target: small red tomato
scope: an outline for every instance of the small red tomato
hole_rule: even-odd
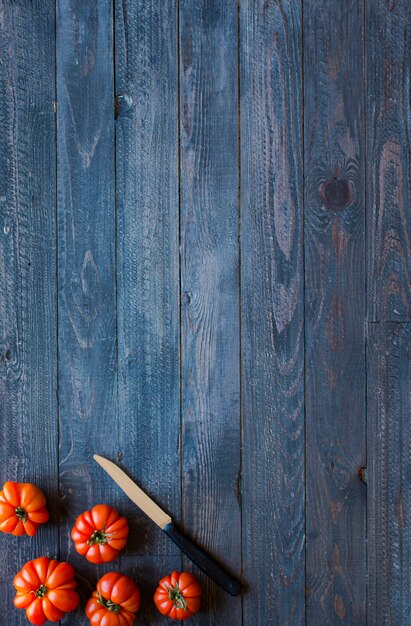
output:
[[[77,518],[76,522],[71,534],[76,549],[80,554],[85,555],[88,561],[97,564],[113,561],[124,547],[126,543],[129,530],[127,520],[119,515],[117,511],[108,505],[100,504],[93,507],[90,511],[86,511]]]
[[[9,481],[5,483],[3,489],[0,493],[0,531],[18,536],[26,534],[33,537],[36,533],[38,527],[49,519],[49,515],[46,506],[46,499],[42,491],[34,485],[30,483],[21,483]]]
[[[201,599],[201,588],[195,577],[191,574],[185,572],[181,573],[174,571],[172,574],[161,579],[154,596],[155,603],[160,613],[174,620],[184,620],[190,617],[199,611]]]
[[[25,564],[21,571],[14,577],[14,586],[17,592],[14,601],[15,608],[26,609],[26,615],[29,621],[36,626],[40,626],[48,620],[52,622],[59,621],[68,612],[75,610],[79,603],[79,596],[75,589],[77,585],[73,568],[70,564],[45,557],[40,557]]]
[[[140,592],[138,587],[134,581],[129,577],[120,573],[114,572],[109,572],[98,581],[96,590],[93,593],[86,606],[86,614],[89,619],[92,626],[131,626],[135,620],[135,615],[140,607]]]

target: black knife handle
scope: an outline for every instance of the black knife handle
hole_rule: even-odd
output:
[[[171,523],[165,526],[163,530],[173,541],[190,559],[194,563],[220,587],[233,596],[240,595],[242,587],[240,583],[235,579],[199,547],[186,537]]]

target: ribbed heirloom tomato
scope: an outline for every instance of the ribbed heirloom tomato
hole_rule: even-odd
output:
[[[0,531],[18,536],[26,534],[33,537],[36,534],[38,526],[49,520],[49,515],[46,506],[46,499],[42,491],[34,485],[30,483],[21,483],[9,481],[4,484],[3,490],[0,493]]]
[[[40,626],[47,621],[55,622],[61,619],[65,613],[75,610],[79,603],[79,596],[75,589],[77,585],[74,570],[70,564],[45,557],[40,557],[25,564],[21,571],[14,577],[14,586],[17,592],[13,603],[17,608],[26,609],[26,614],[29,621],[36,626]]]
[[[100,504],[93,507],[90,511],[86,511],[77,518],[76,522],[71,534],[76,549],[80,554],[85,555],[90,562],[97,564],[114,560],[118,554],[124,547],[126,543],[129,530],[128,524],[125,518],[120,516],[118,512],[110,506],[104,504]]]
[[[135,615],[140,607],[140,592],[138,587],[134,581],[129,577],[116,572],[109,572],[100,579],[97,584],[97,588],[93,593],[86,606],[86,614],[89,619],[92,626],[131,626],[135,620]]]
[[[155,603],[160,613],[174,620],[184,620],[190,617],[199,611],[201,599],[201,588],[195,577],[191,574],[185,572],[181,573],[174,571],[172,574],[161,579],[154,596]]]

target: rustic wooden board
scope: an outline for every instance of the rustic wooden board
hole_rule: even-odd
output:
[[[175,568],[196,569],[159,530],[144,517],[91,459],[95,451],[119,463],[200,543],[236,574],[243,575],[246,591],[243,599],[229,597],[202,575],[205,603],[192,625],[266,626],[411,625],[409,397],[411,293],[410,108],[411,4],[403,0],[277,0],[273,2],[209,0],[0,1],[0,430],[1,479],[32,480],[45,489],[53,518],[32,540],[0,536],[0,592],[8,625],[24,625],[26,616],[12,607],[12,577],[26,561],[43,553],[70,559],[78,573],[83,604],[99,576],[113,568],[132,575],[143,590],[139,624],[164,624],[151,601],[159,577]],[[131,521],[130,545],[116,563],[97,568],[75,553],[69,534],[77,514],[100,501],[112,503]],[[67,618],[71,626],[87,626],[83,610]],[[369,331],[368,368],[365,354],[367,318]]]
[[[179,217],[178,194],[178,14],[176,1],[160,3],[155,0],[116,1],[116,106],[117,114],[116,137],[116,165],[118,297],[119,425],[123,467],[132,469],[132,475],[176,520],[180,520],[180,395],[179,372],[180,361],[179,312]],[[146,588],[153,593],[160,578],[168,572],[171,561],[178,570],[182,564],[178,550],[156,526],[130,505],[126,510],[137,530],[131,546],[132,554],[127,562],[137,577],[149,555],[153,556],[145,581]],[[141,617],[151,624],[162,623],[150,599]]]
[[[364,50],[364,16],[362,3],[321,0],[305,0],[304,5],[305,45],[304,49],[305,205],[305,294],[306,316],[306,528],[307,622],[310,626],[328,624],[363,625],[366,621],[366,508],[365,487],[360,480],[359,471],[365,463],[365,382],[364,313],[365,307],[364,238]]]
[[[111,566],[96,568],[75,552],[69,535],[75,519],[84,509],[100,502],[115,503],[118,499],[118,490],[91,458],[94,451],[114,460],[119,449],[119,429],[117,417],[116,356],[116,304],[114,178],[114,103],[112,2],[85,3],[80,0],[59,0],[57,4],[57,58],[58,238],[58,304],[59,358],[61,533],[61,556],[70,559],[79,574],[84,594],[88,595],[98,577]],[[70,624],[86,624],[86,618],[80,612],[70,618]]]
[[[377,0],[367,3],[367,182],[367,197],[369,232],[369,263],[368,316],[371,321],[406,321],[411,319],[411,196],[410,155],[411,113],[409,93],[411,46],[411,2],[391,0]]]
[[[55,164],[54,6],[50,3],[13,3],[2,1],[0,5],[0,298],[0,426],[1,487],[7,480],[34,482],[45,491],[52,522],[39,530],[35,538],[1,535],[0,540],[0,585],[2,622],[16,626],[26,624],[25,612],[16,610],[13,605],[14,590],[12,582],[14,576],[29,559],[42,554],[56,557],[58,553],[58,531],[56,510],[58,485],[57,388],[56,294],[55,275],[56,269]]]
[[[369,580],[368,603],[368,623],[377,626],[409,625],[411,619],[411,533],[409,522],[411,511],[411,470],[410,439],[411,435],[410,412],[411,367],[410,362],[411,328],[409,324],[369,324],[368,370],[368,465],[367,478],[368,500],[368,574]]]
[[[304,623],[304,375],[303,328],[302,97],[302,3],[289,1],[262,3],[246,0],[241,2],[240,25],[241,69],[241,261],[243,388],[243,537],[244,577],[250,588],[244,599],[244,624],[296,625]]]
[[[182,519],[188,534],[238,576],[241,571],[240,429],[239,298],[238,193],[238,3],[221,0],[208,0],[202,4],[191,0],[180,4],[180,75],[181,185],[182,394]],[[192,620],[194,624],[241,624],[241,598],[232,598],[217,588],[206,576],[201,576],[204,595],[204,612]],[[188,560],[184,558],[184,568],[196,571]]]

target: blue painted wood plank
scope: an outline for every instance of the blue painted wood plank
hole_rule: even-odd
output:
[[[365,302],[365,210],[364,187],[365,140],[364,133],[364,7],[362,3],[321,0],[304,0],[304,54],[305,226],[306,425],[306,544],[307,624],[321,626],[328,624],[363,625],[366,621],[366,490],[359,477],[360,468],[365,465],[365,349],[364,326]]]
[[[56,391],[57,351],[56,328],[56,280],[55,154],[54,7],[51,2],[13,3],[1,1],[0,6],[0,285],[0,424],[1,487],[7,480],[34,482],[44,490],[51,514],[51,522],[39,529],[35,538],[1,535],[0,540],[1,604],[2,623],[16,626],[27,624],[24,611],[17,611],[13,605],[14,589],[11,581],[25,562],[38,555],[58,556],[58,534],[56,514],[58,482],[57,396]]]
[[[244,599],[244,624],[269,624],[273,626],[296,626],[304,623],[304,349],[303,314],[302,101],[302,7],[300,2],[288,1],[265,3],[244,0],[240,5],[241,82],[241,276],[243,381],[243,533],[244,577],[250,588]]]
[[[118,298],[119,430],[123,466],[131,469],[134,477],[176,520],[180,520],[180,401],[179,274],[178,140],[178,17],[176,0],[160,3],[155,0],[125,0],[115,2],[116,30],[116,91],[117,101],[116,148],[116,165]],[[181,565],[180,555],[177,549],[155,525],[130,504],[125,510],[137,530],[131,544],[132,554],[121,561],[138,577],[140,572],[145,572],[145,585],[153,594],[159,580],[172,565],[178,569]],[[151,624],[163,623],[148,596],[140,618]]]
[[[182,336],[182,487],[182,518],[185,529],[201,545],[239,576],[241,571],[240,422],[238,190],[238,3],[221,0],[207,0],[206,2],[184,1],[180,6],[181,244]],[[204,594],[203,613],[192,619],[193,624],[242,624],[241,599],[228,596],[184,559],[184,568],[194,571],[201,578]]]
[[[114,201],[114,102],[112,1],[107,0],[97,3],[78,0],[57,0],[57,73],[58,225],[59,383],[60,417],[61,556],[69,559],[80,573],[83,593],[87,596],[100,575],[111,566],[96,568],[75,552],[69,534],[78,514],[93,505],[102,502],[114,504],[119,500],[118,489],[92,460],[94,451],[115,460],[119,445],[119,429],[117,417],[116,356],[115,210]],[[80,613],[71,619],[70,624],[86,624],[86,618]]]
[[[411,43],[411,3],[394,0],[376,0],[367,4],[367,174],[368,242],[369,257],[368,318],[375,321],[409,321],[411,317],[411,201],[410,188],[411,184],[410,165],[411,108],[409,95]]]
[[[411,365],[410,361],[411,327],[407,324],[369,324],[368,361],[368,465],[367,474],[368,504],[368,624],[378,626],[391,626],[411,623],[411,533],[409,522],[411,511],[411,465],[410,446],[411,428],[410,421],[411,401]]]

